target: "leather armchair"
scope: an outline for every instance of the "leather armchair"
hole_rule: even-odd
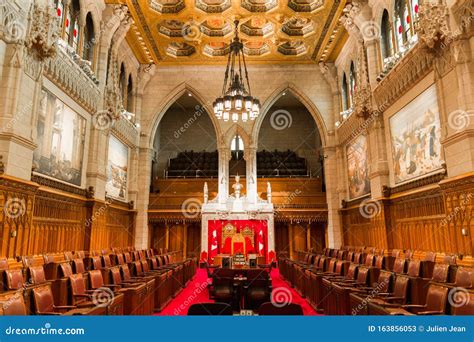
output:
[[[244,290],[244,307],[247,309],[257,309],[262,304],[270,301],[271,294],[272,290],[271,280],[269,274],[266,270],[247,270],[247,279],[246,283],[243,288]]]
[[[11,292],[0,294],[0,314],[8,316],[23,316],[29,314],[27,309],[22,291],[14,291],[16,292]]]
[[[50,285],[41,286],[33,289],[33,296],[34,300],[35,312],[38,315],[60,315],[65,313],[69,310],[76,309],[76,306],[69,305],[59,306],[54,305],[53,294]]]

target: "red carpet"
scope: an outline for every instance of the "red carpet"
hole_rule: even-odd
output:
[[[168,304],[162,312],[156,315],[172,316],[179,315],[186,315],[189,308],[192,304],[199,303],[208,303],[214,301],[209,299],[207,287],[208,281],[207,274],[205,269],[198,269],[196,275],[189,285],[175,298]],[[273,293],[274,298],[278,301],[283,300],[291,300],[291,302],[301,305],[305,315],[317,315],[314,309],[310,306],[308,302],[304,299],[281,278],[278,269],[274,269],[271,274],[272,279]]]

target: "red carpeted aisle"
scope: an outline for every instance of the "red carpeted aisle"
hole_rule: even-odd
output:
[[[213,302],[214,301],[209,299],[207,287],[208,281],[207,274],[205,269],[198,269],[196,275],[189,285],[175,298],[171,301],[159,315],[171,316],[176,315],[186,315],[189,308],[192,304],[199,303]],[[274,269],[271,274],[273,290],[281,293],[285,293],[292,302],[301,305],[305,315],[317,315],[314,309],[310,306],[308,302],[304,299],[293,289],[283,279],[280,275],[278,269]]]

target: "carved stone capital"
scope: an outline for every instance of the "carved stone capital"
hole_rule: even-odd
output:
[[[30,14],[30,20],[31,26],[28,34],[26,38],[25,44],[29,51],[37,60],[42,61],[56,56],[59,25],[57,17],[52,7],[35,4],[34,5]]]
[[[420,8],[419,19],[417,22],[417,33],[420,41],[431,53],[438,54],[445,48],[446,42],[452,41],[452,33],[449,28],[448,23],[448,15],[449,13],[447,5],[440,2],[425,2]]]

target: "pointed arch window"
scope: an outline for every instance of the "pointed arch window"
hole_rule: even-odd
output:
[[[348,83],[347,80],[346,73],[343,73],[342,83],[341,87],[342,101],[342,109],[343,111],[347,111],[350,108],[349,97]]]
[[[415,27],[415,23],[418,18],[419,14],[419,4],[418,0],[396,0],[394,10],[394,18],[393,22],[395,26],[395,33],[397,48],[399,52],[405,50],[407,45],[413,41],[416,35]]]
[[[133,88],[133,84],[132,75],[129,75],[127,89],[127,107],[126,107],[128,112],[133,113],[134,111],[134,105]]]
[[[83,43],[83,59],[88,61],[93,62],[94,56],[95,37],[94,26],[92,18],[91,13],[88,13],[86,17],[86,23],[84,28]]]
[[[231,151],[232,159],[235,160],[240,160],[243,158],[244,152],[244,146],[243,139],[238,135],[233,138],[231,145]]]
[[[350,106],[348,107],[352,107],[354,103],[354,96],[356,89],[356,73],[355,66],[353,62],[351,62],[349,78],[349,100]]]
[[[394,54],[393,43],[392,44],[393,38],[392,30],[390,22],[389,15],[389,14],[387,10],[384,10],[383,17],[382,15],[381,32],[381,47],[382,59],[384,60]]]
[[[126,95],[127,85],[127,80],[125,72],[125,67],[123,62],[121,65],[120,72],[119,85],[120,95],[122,99],[122,104],[125,109],[126,107],[126,103],[127,99]]]

